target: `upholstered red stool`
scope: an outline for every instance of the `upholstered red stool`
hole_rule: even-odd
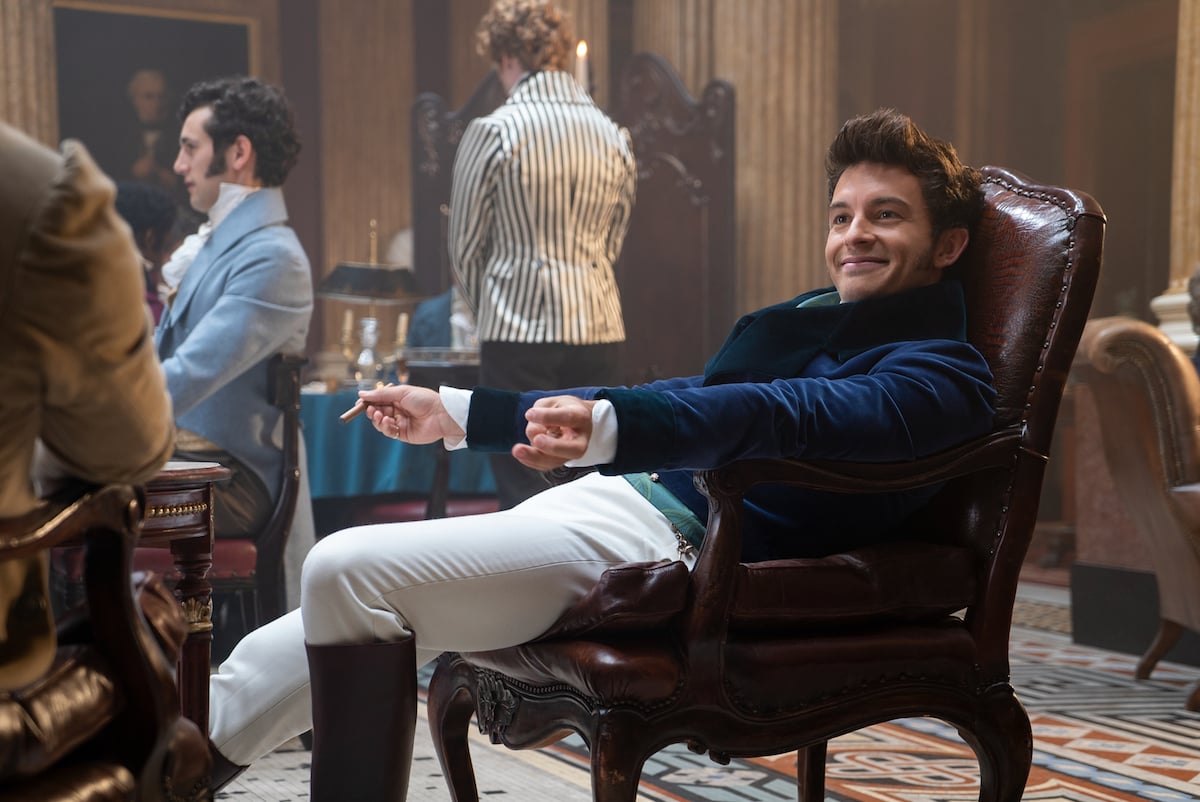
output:
[[[230,593],[255,592],[257,549],[251,540],[240,539],[217,539],[214,544],[213,563],[208,576],[215,593]],[[78,599],[82,584],[83,552],[81,548],[59,548],[52,551],[52,570],[56,580],[64,588],[67,605],[72,606]],[[141,547],[134,550],[134,570],[149,571],[161,576],[171,586],[182,577],[175,567],[173,554],[169,549]]]
[[[427,500],[423,498],[415,498],[410,500],[385,501],[370,505],[365,505],[352,516],[353,525],[362,525],[379,523],[402,522],[424,520],[427,516]],[[465,496],[448,498],[446,502],[446,517],[451,517],[489,513],[499,510],[496,496]]]

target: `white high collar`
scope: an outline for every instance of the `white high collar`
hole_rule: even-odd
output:
[[[251,194],[260,188],[239,184],[222,182],[219,187],[218,198],[209,212],[209,221],[214,229],[242,202]]]

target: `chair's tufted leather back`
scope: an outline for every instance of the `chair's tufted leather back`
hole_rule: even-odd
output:
[[[1048,453],[1049,441],[1065,381],[1090,304],[1099,268],[1105,220],[1098,204],[1089,195],[1065,189],[1034,184],[1023,176],[997,167],[984,167],[986,208],[979,228],[962,260],[961,275],[967,300],[969,338],[989,362],[998,394],[997,425],[1021,424],[1026,427],[1025,445],[1043,454]]]
[[[1098,279],[1106,220],[1098,202],[1083,192],[1035,184],[1022,175],[997,167],[984,167],[986,207],[981,223],[958,268],[966,297],[969,338],[991,365],[997,396],[996,428],[1015,428],[1020,434],[1020,445],[1009,468],[976,473],[948,483],[930,505],[910,522],[916,538],[950,539],[973,550],[977,559],[979,596],[967,614],[982,649],[995,651],[986,655],[999,672],[1007,671],[1007,634],[1018,575],[1035,525],[1042,481],[1060,401]]]

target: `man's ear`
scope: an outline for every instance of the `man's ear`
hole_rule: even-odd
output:
[[[960,256],[968,243],[969,235],[967,229],[963,227],[947,228],[939,234],[933,248],[933,266],[939,269],[943,269],[953,264]]]
[[[243,134],[236,137],[229,150],[227,158],[228,166],[239,172],[245,169],[253,157],[254,153],[253,145],[248,138]]]

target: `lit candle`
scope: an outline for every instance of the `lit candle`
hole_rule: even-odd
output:
[[[351,341],[353,334],[353,312],[350,308],[345,310],[342,331],[342,337],[343,341]]]
[[[587,60],[588,46],[585,40],[580,40],[577,45],[576,52],[575,73],[575,77],[580,86],[586,91],[590,91],[588,76],[588,58]]]
[[[395,343],[397,348],[403,348],[406,342],[409,319],[409,314],[406,312],[401,312],[398,317],[396,329],[396,338]]]

